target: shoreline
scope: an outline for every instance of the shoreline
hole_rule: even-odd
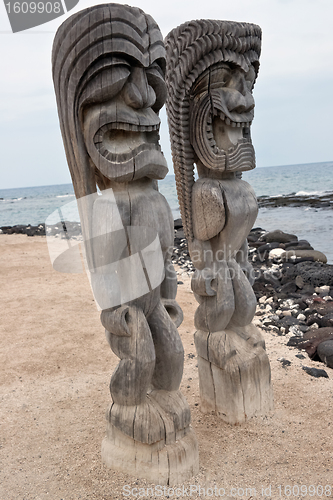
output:
[[[295,207],[324,208],[322,209],[333,208],[333,192],[329,191],[321,194],[315,194],[299,195],[296,193],[292,193],[284,195],[268,196],[258,196],[257,199],[259,208]]]

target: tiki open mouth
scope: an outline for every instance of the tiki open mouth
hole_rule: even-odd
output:
[[[98,130],[94,137],[94,143],[96,148],[103,157],[110,161],[117,162],[123,162],[132,158],[145,149],[155,149],[160,151],[159,140],[159,125],[142,126],[126,123],[111,123],[105,125]]]
[[[237,145],[251,142],[250,129],[251,122],[241,121],[233,121],[221,111],[214,108],[214,116],[209,118],[207,122],[207,133],[210,144],[214,153],[218,155],[221,151],[228,152],[232,152]]]

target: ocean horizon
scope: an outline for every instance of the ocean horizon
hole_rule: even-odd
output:
[[[333,161],[305,164],[264,167],[260,167],[248,172],[243,172],[243,179],[251,184],[259,200],[280,197],[286,201],[286,206],[260,208],[255,225],[269,231],[277,229],[297,235],[299,239],[306,239],[315,249],[323,252],[327,257],[329,262],[333,264],[333,201],[326,200],[333,200]],[[75,202],[75,198],[72,183],[56,185],[0,189],[0,226],[29,225],[37,225],[45,222],[48,216],[58,208],[62,208],[70,202]],[[165,179],[159,182],[159,190],[166,198],[170,206],[175,219],[180,217],[174,174],[170,172]],[[301,206],[292,206],[287,202],[291,195],[299,198],[302,202]],[[315,207],[311,204],[315,197],[318,202]]]

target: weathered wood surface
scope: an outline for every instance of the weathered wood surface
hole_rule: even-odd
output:
[[[215,411],[226,421],[232,423],[241,422],[257,413],[265,414],[273,407],[269,362],[259,333],[251,323],[256,310],[256,299],[251,286],[253,282],[252,269],[247,258],[247,236],[255,221],[258,210],[256,197],[250,185],[241,180],[241,172],[255,167],[255,156],[250,133],[254,104],[252,91],[258,71],[261,42],[261,29],[256,25],[223,21],[199,20],[186,23],[171,31],[166,39],[167,59],[166,79],[168,90],[167,109],[176,182],[184,229],[192,260],[196,268],[192,281],[192,289],[199,304],[195,316],[195,341],[197,350],[202,412]],[[199,179],[194,181],[194,167],[196,166]]]
[[[132,439],[120,432],[116,427],[109,426],[107,436],[102,443],[102,454],[104,462],[111,468],[122,472],[125,471],[136,477],[143,478],[160,485],[169,485],[180,484],[188,480],[198,473],[198,444],[193,430],[190,428],[187,434],[172,444],[165,446],[164,441],[148,445]],[[155,482],[158,477],[158,483]]]
[[[198,470],[198,451],[195,437],[190,425],[190,410],[179,390],[183,371],[184,355],[183,348],[177,329],[182,320],[182,312],[176,301],[177,281],[171,263],[170,250],[173,246],[173,218],[166,200],[158,191],[157,180],[164,178],[168,169],[159,145],[159,111],[166,99],[165,70],[165,50],[161,33],[154,20],[140,9],[117,4],[103,4],[78,12],[66,20],[56,34],[53,49],[53,75],[63,141],[78,203],[85,244],[88,274],[95,299],[101,310],[101,321],[106,330],[106,337],[114,353],[121,359],[111,379],[110,390],[113,402],[107,418],[108,436],[103,442],[102,457],[109,466],[145,477],[162,485],[187,479]]]
[[[199,380],[200,387],[201,409],[204,413],[215,411],[222,419],[231,424],[241,423],[257,414],[267,414],[272,408],[271,382],[269,361],[265,349],[265,343],[259,331],[252,323],[242,328],[233,327],[233,329],[211,333],[198,330],[195,335],[195,343],[198,356]]]

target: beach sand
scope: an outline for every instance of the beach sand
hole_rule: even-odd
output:
[[[106,426],[105,413],[110,403],[109,380],[118,360],[107,344],[86,274],[62,274],[53,270],[49,259],[45,237],[30,238],[24,235],[0,235],[1,287],[1,346],[0,377],[1,383],[0,500],[64,500],[93,499],[104,500],[125,498],[123,488],[147,488],[149,483],[108,469],[101,462],[100,449]],[[288,498],[320,498],[320,485],[324,487],[323,498],[333,497],[332,435],[333,395],[333,371],[322,364],[295,357],[300,351],[286,346],[287,339],[264,331],[268,355],[271,363],[275,410],[267,417],[257,417],[240,426],[229,426],[213,415],[203,415],[200,410],[197,364],[193,337],[194,329],[193,318],[197,303],[190,289],[190,278],[182,275],[177,298],[186,318],[179,329],[185,350],[184,374],[181,388],[191,407],[192,422],[199,444],[200,474],[184,485],[184,492],[190,494],[189,485],[193,485],[191,498],[203,498],[203,489],[212,488],[206,496],[226,493],[224,498],[287,498],[289,490],[284,491],[285,485],[296,486]],[[301,369],[302,365],[325,368],[330,378],[313,378]],[[298,496],[296,485],[319,486],[318,494]],[[285,367],[277,360],[282,357],[291,361],[291,366]],[[168,498],[182,498],[171,491]],[[202,487],[201,496],[193,489]],[[157,494],[150,497],[162,498]]]

